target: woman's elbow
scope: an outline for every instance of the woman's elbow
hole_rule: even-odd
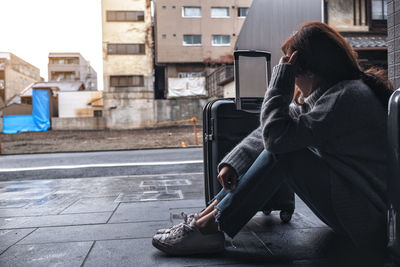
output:
[[[273,154],[279,154],[284,153],[284,150],[282,150],[282,146],[279,144],[275,142],[269,142],[265,140],[264,141],[264,149],[272,153]]]

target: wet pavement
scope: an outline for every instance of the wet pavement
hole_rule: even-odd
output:
[[[226,238],[226,251],[222,254],[185,257],[170,257],[152,247],[151,239],[157,229],[176,224],[182,220],[180,212],[197,212],[204,207],[203,172],[185,172],[187,173],[153,174],[66,179],[45,179],[4,181],[0,182],[0,266],[187,266],[329,266],[334,260],[343,257],[331,253],[347,245],[313,214],[300,199],[296,198],[296,209],[291,222],[286,225],[280,221],[278,212],[274,211],[269,217],[259,212],[234,239]]]

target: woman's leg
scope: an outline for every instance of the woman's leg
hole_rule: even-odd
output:
[[[297,151],[280,155],[276,157],[267,151],[263,151],[254,163],[240,180],[236,189],[225,196],[215,207],[219,211],[216,216],[220,229],[232,237],[236,235],[240,230],[254,215],[258,211],[270,200],[279,186],[285,181],[292,186],[294,190],[318,217],[335,231],[344,235],[349,236],[349,231],[342,225],[337,216],[332,202],[331,191],[331,183],[332,171],[321,156],[307,149]],[[366,223],[373,227],[362,227],[366,230],[365,235],[383,235],[382,230],[384,223],[374,210],[368,200],[364,198],[364,206],[371,213],[367,213],[363,210],[354,210],[354,217],[364,216]],[[358,190],[353,188],[352,190],[346,190],[347,194],[357,194],[361,195]],[[379,233],[370,233],[370,229],[375,228],[379,228]],[[364,215],[369,214],[374,215],[372,219]]]
[[[229,191],[224,189],[222,189],[214,198],[210,204],[203,210],[199,213],[198,214],[198,218],[201,218],[213,211],[215,210],[215,206],[227,195]]]
[[[296,193],[318,217],[335,231],[349,238],[355,246],[362,249],[377,248],[381,248],[385,246],[386,228],[386,211],[380,211],[364,195],[361,190],[347,180],[333,173],[320,155],[315,153],[308,149],[288,153],[278,157],[278,161],[282,163],[287,178],[286,180]]]
[[[237,188],[233,191],[228,192],[224,198],[214,208],[219,211],[216,216],[220,229],[233,238],[240,230],[254,215],[258,211],[262,208],[273,195],[275,192],[284,181],[284,174],[277,164],[277,160],[273,154],[267,151],[263,151],[248,170],[241,178],[238,183]]]

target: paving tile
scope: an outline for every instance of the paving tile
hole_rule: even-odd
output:
[[[252,263],[248,262],[248,263],[227,264],[205,265],[190,265],[188,266],[205,267],[218,267],[229,266],[240,267],[257,266],[261,266],[266,267],[264,266],[273,267],[332,267],[332,265],[324,259],[313,259],[309,260],[305,260],[295,261],[288,263],[274,263],[270,262],[256,263]]]
[[[0,218],[5,217],[9,217],[26,216],[30,216],[51,215],[55,215],[62,211],[65,207],[61,208],[56,206],[55,208],[54,206],[48,207],[38,207],[34,208],[26,206],[22,208],[8,208],[0,209]]]
[[[158,202],[160,206],[166,207],[170,209],[189,208],[196,207],[205,207],[205,203],[203,199],[198,198],[196,199],[189,199],[174,201],[160,201]]]
[[[168,221],[161,221],[157,222],[128,223],[112,224],[85,225],[79,226],[57,227],[40,228],[20,242],[20,244],[48,243],[51,242],[63,242],[86,241],[100,240],[119,239],[152,237],[155,233],[157,229],[164,228]]]
[[[103,212],[101,213],[73,214],[61,215],[49,215],[45,216],[25,217],[0,218],[0,229],[26,228],[31,227],[61,226],[72,225],[93,224],[106,223],[112,212]]]
[[[85,267],[90,266],[152,266],[186,266],[203,265],[208,266],[212,264],[231,264],[235,262],[234,260],[227,257],[223,254],[208,255],[185,257],[171,257],[159,251],[151,245],[151,241],[150,237],[145,239],[112,240],[108,241],[97,241],[87,259],[85,263]]]
[[[160,207],[156,201],[148,202],[139,203],[141,202],[133,203],[121,203],[113,215],[109,222],[111,223],[126,222],[138,222],[160,220],[169,220],[169,210],[163,207]]]
[[[326,257],[326,254],[331,242],[335,241],[336,236],[331,229],[324,227],[322,228],[292,229],[283,229],[280,231],[277,230],[273,232],[262,232],[256,233],[270,250],[276,258],[284,258],[293,260],[298,259],[303,259],[322,258]]]
[[[27,192],[1,192],[0,196],[0,200],[4,201],[7,200],[11,199],[14,200],[35,200],[43,198],[49,195],[52,192],[46,190],[40,191],[40,189],[33,189],[35,190],[30,190]]]
[[[5,208],[21,208],[25,206],[30,203],[30,200],[15,200],[9,199],[11,200],[6,200],[0,201],[0,209]]]
[[[323,266],[321,265],[312,265],[310,261],[298,261],[295,265],[291,260],[285,259],[278,259],[269,253],[261,242],[250,233],[239,233],[235,238],[232,245],[229,240],[226,243],[226,248],[225,252],[219,254],[197,255],[182,257],[175,257],[169,256],[159,251],[151,245],[151,238],[117,240],[97,241],[90,253],[85,263],[85,266],[281,266]]]
[[[328,227],[318,219],[311,219],[303,214],[296,211],[292,216],[292,220],[288,223],[283,223],[280,218],[278,211],[273,211],[270,215],[266,215],[261,212],[257,213],[253,218],[253,219],[249,221],[244,230],[247,231],[253,231],[258,232],[279,230],[280,231],[288,229],[299,228],[299,229],[303,228],[326,227]]]
[[[51,215],[55,215],[60,213],[73,203],[77,201],[78,197],[75,195],[50,194],[49,194],[45,196],[45,197],[33,200],[30,200],[28,204],[20,208],[6,208],[0,209],[0,217],[7,217],[28,216]]]
[[[180,211],[186,208],[192,208],[201,206],[200,201],[196,200],[184,200],[180,201],[159,201],[141,202],[125,203],[121,203],[115,212],[110,220],[110,223],[127,222],[139,222],[155,220],[170,220],[170,209],[176,209]],[[197,207],[195,211],[200,211]]]
[[[73,243],[38,244],[30,245],[16,245],[12,247],[0,256],[0,266],[36,266],[40,267],[45,266],[80,266],[84,260],[93,242],[75,242]]]
[[[61,213],[61,214],[76,213],[98,212],[114,211],[118,204],[116,201],[115,203],[116,197],[91,197],[89,198],[82,198],[80,199]]]
[[[0,255],[5,250],[12,245],[13,245],[20,240],[35,230],[36,229],[19,229],[17,230],[0,230]]]

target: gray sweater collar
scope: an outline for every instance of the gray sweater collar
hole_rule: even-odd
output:
[[[316,89],[305,99],[305,104],[311,108],[314,107],[314,106],[317,101],[322,95],[322,94],[327,90],[322,87],[320,87]]]
[[[305,100],[305,103],[311,108],[313,108],[315,104],[318,100],[328,89],[336,86],[340,86],[344,81],[339,82],[334,84],[330,83],[323,84],[312,92]]]

